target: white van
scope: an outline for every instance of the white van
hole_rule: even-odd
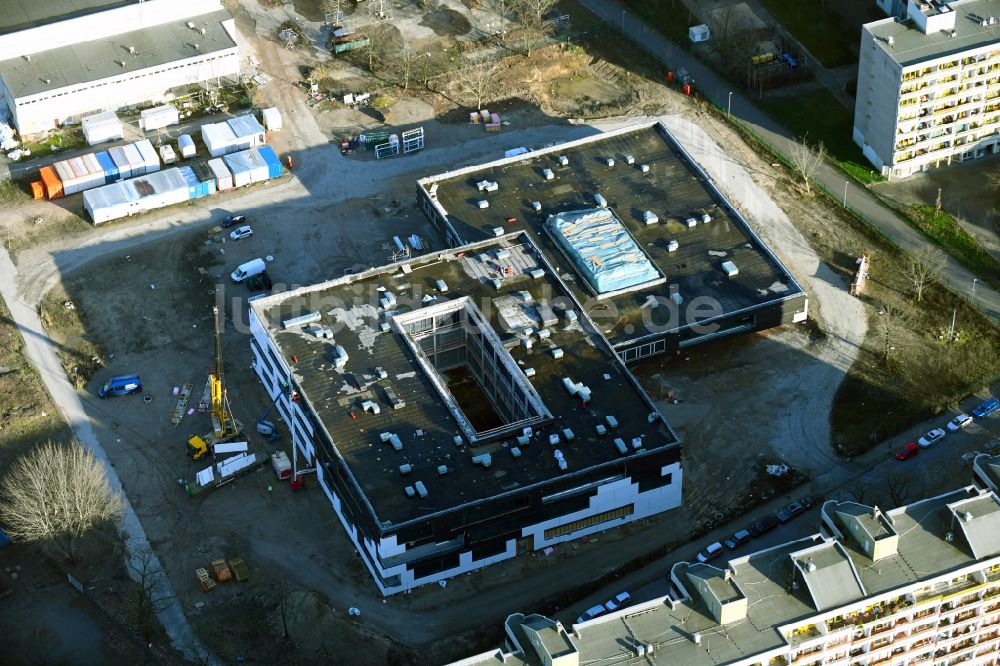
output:
[[[236,283],[240,283],[250,278],[265,272],[267,266],[262,258],[257,258],[240,265],[231,273],[231,279]]]

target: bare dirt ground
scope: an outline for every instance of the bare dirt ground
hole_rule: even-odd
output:
[[[327,660],[336,663],[434,663],[496,644],[499,618],[507,611],[563,606],[573,600],[575,587],[619,575],[621,564],[686,542],[720,514],[727,518],[782,490],[764,481],[761,464],[783,461],[832,483],[836,478],[828,417],[839,384],[861,346],[870,309],[843,293],[851,253],[864,250],[864,243],[838,231],[841,221],[827,206],[800,197],[781,172],[765,162],[737,136],[677,93],[642,82],[643,104],[685,116],[667,121],[736,199],[810,294],[816,326],[793,327],[722,341],[679,356],[652,360],[636,369],[655,398],[672,388],[682,401],[662,407],[685,441],[685,513],[677,512],[556,548],[552,557],[534,553],[403,597],[381,600],[316,484],[294,494],[265,469],[207,496],[189,497],[175,483],[201,467],[183,455],[186,436],[209,429],[206,415],[195,413],[172,425],[173,387],[190,383],[199,397],[212,361],[211,306],[219,302],[228,316],[223,340],[229,393],[237,418],[252,424],[268,407],[251,368],[243,322],[247,292],[224,279],[233,266],[254,256],[267,256],[278,289],[340,276],[344,269],[384,263],[392,235],[416,233],[438,242],[413,202],[413,182],[419,176],[494,158],[516,145],[539,146],[592,133],[595,128],[570,124],[531,104],[503,114],[512,123],[499,135],[486,135],[480,127],[434,120],[434,100],[399,100],[388,116],[394,127],[425,126],[427,150],[378,164],[365,152],[345,158],[329,143],[344,128],[367,127],[367,116],[343,108],[310,114],[295,86],[299,55],[263,40],[250,46],[273,78],[259,102],[282,107],[287,128],[273,137],[272,146],[295,159],[294,176],[250,191],[230,193],[57,241],[44,240],[17,255],[21,294],[34,303],[52,286],[45,307],[54,340],[80,356],[77,336],[92,344],[100,367],[80,396],[198,633],[223,658],[289,663]],[[534,80],[536,96],[550,95],[572,108],[629,87],[604,70],[580,79],[555,65]],[[251,581],[201,593],[192,572],[215,558],[240,556],[250,565]],[[98,401],[92,388],[107,375],[141,371],[151,403],[135,397]],[[212,222],[231,210],[247,214],[256,234],[235,244],[212,229]],[[33,224],[24,211],[7,211],[0,220],[21,231]],[[58,208],[42,202],[29,209],[53,216]],[[819,237],[840,253],[813,250]],[[359,619],[346,616],[350,605],[362,610]]]

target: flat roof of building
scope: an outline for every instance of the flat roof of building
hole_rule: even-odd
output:
[[[46,24],[134,3],[138,0],[4,0],[0,18],[0,35],[17,32]]]
[[[955,14],[954,37],[947,31],[935,30],[926,34],[911,19],[899,20],[891,18],[865,24],[863,28],[876,38],[875,43],[895,61],[904,67],[1000,42],[1000,19],[989,24],[989,17],[1000,18],[1000,3],[993,0],[959,0],[948,5]],[[891,36],[893,41],[892,47],[888,43]],[[988,23],[982,25],[984,18]]]
[[[748,599],[746,619],[719,625],[699,596],[692,592],[689,600],[676,601],[666,597],[575,626],[572,638],[583,663],[610,661],[621,656],[623,642],[655,645],[655,653],[646,660],[657,665],[711,666],[740,660],[816,637],[813,629],[784,637],[781,631],[813,624],[813,616],[835,617],[837,609],[924,580],[928,580],[1000,555],[1000,533],[994,521],[1000,518],[1000,499],[994,494],[971,486],[884,513],[899,535],[898,552],[872,563],[848,534],[841,539],[829,539],[818,534],[729,561],[730,579]],[[673,573],[704,574],[704,565],[678,563]],[[831,502],[824,506],[824,514],[840,510],[841,506],[859,504]],[[950,592],[936,588],[916,597],[918,601]],[[806,573],[806,585],[795,584],[796,570]],[[480,661],[464,660],[463,665],[492,663],[485,653]],[[958,520],[972,534],[964,536],[958,526]],[[975,586],[976,579],[956,585]],[[700,645],[691,639],[693,635],[701,636]]]
[[[697,297],[715,300],[725,315],[753,309],[804,293],[793,277],[659,122],[651,121],[489,163],[421,179],[418,186],[430,192],[444,210],[454,233],[465,243],[492,237],[496,228],[506,231],[527,230],[558,269],[564,279],[614,345],[629,344],[644,336],[675,330],[704,319],[705,314],[688,313],[687,304]],[[550,215],[593,208],[599,193],[666,280],[650,287],[595,299],[584,278],[543,228]],[[683,303],[672,320],[669,299],[676,291]],[[478,183],[485,181],[499,185],[495,191],[480,190]],[[729,277],[723,263],[732,261],[739,273]],[[655,295],[663,305],[649,309],[647,299]],[[647,225],[647,211],[655,216],[656,221]],[[489,208],[479,207],[482,200],[489,201]]]
[[[549,483],[678,444],[678,438],[660,416],[650,423],[655,407],[606,342],[581,318],[571,322],[566,312],[578,310],[573,300],[538,260],[538,252],[526,234],[513,234],[454,250],[445,250],[322,284],[254,301],[251,306],[280,350],[304,395],[347,464],[380,525],[395,525],[534,485]],[[435,311],[447,303],[473,302],[512,359],[515,374],[531,370],[530,385],[554,420],[535,426],[529,445],[519,446],[511,435],[471,447],[449,401],[442,397],[441,382],[423,368],[408,337],[380,330],[387,321],[380,288],[390,291],[395,301],[389,308],[400,321],[410,321],[423,310]],[[284,330],[281,323],[293,316],[319,311],[321,319],[309,325],[332,329],[332,341],[299,329]],[[564,377],[591,390],[591,402],[586,404],[567,390]],[[417,481],[424,483],[428,496],[414,500],[403,492]],[[339,372],[332,359],[338,345],[350,356]],[[381,440],[383,432],[397,435],[403,448],[399,451]],[[471,457],[490,452],[493,464],[488,469],[474,463]],[[359,406],[368,399],[380,406],[378,415],[363,412]],[[406,405],[394,410],[387,401],[387,387]],[[532,348],[525,347],[524,328],[534,328]],[[561,450],[568,468],[561,471],[553,450]],[[471,406],[460,395],[457,401],[466,416]],[[424,296],[440,299],[433,306],[422,308]],[[623,456],[614,442],[621,437],[628,450]],[[510,270],[498,289],[491,280],[506,273]],[[412,465],[412,472],[402,476],[400,465]],[[559,434],[561,443],[551,446],[549,436]],[[607,426],[607,435],[598,435],[597,425]],[[564,429],[571,429],[574,439],[566,442]],[[442,477],[436,470],[443,464],[449,471]],[[511,447],[518,446],[521,457],[513,456]],[[456,446],[455,437],[463,437],[463,446]],[[608,426],[610,415],[618,427]]]
[[[187,27],[187,21],[175,21],[110,37],[79,43],[31,54],[30,59],[18,57],[0,61],[0,71],[13,97],[23,97],[65,87],[117,76],[235,47],[236,43],[225,28],[222,22],[232,18],[228,11],[220,10],[192,19],[198,27],[206,29],[203,35]]]

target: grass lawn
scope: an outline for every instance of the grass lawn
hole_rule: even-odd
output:
[[[811,143],[823,143],[831,159],[838,163],[842,169],[863,183],[877,182],[883,180],[864,157],[860,149],[852,140],[853,111],[844,108],[833,94],[823,87],[791,96],[769,93],[759,104],[763,110],[798,138],[805,138]]]
[[[993,288],[1000,288],[1000,263],[989,253],[945,211],[937,211],[933,205],[914,205],[907,216],[908,221],[977,276]]]
[[[837,67],[857,62],[857,49],[860,38],[860,29],[853,27],[843,20],[840,15],[817,0],[762,0],[764,4],[779,22],[825,67]]]

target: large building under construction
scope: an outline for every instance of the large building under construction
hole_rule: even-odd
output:
[[[297,466],[315,467],[319,482],[382,593],[393,594],[680,506],[682,475],[679,442],[644,391],[556,277],[554,269],[525,233],[513,233],[454,250],[449,249],[311,287],[252,301],[250,317],[255,369],[292,432]]]
[[[619,356],[627,362],[727,336],[806,320],[807,302],[802,288],[704,171],[659,121],[632,126],[419,180],[416,193],[423,209],[453,247],[523,229],[553,264],[558,277],[608,339]]]

